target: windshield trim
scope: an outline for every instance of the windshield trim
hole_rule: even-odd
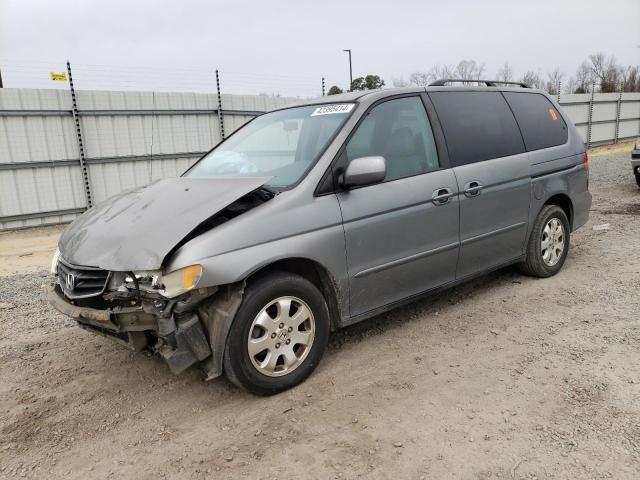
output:
[[[323,105],[342,104],[352,104],[355,106],[347,114],[323,146],[319,150],[317,155],[312,160],[304,171],[300,176],[297,181],[287,186],[276,186],[268,185],[268,189],[278,192],[291,190],[301,183],[306,177],[342,130],[345,124],[357,109],[359,102],[355,101],[350,101],[346,102],[331,102],[323,103]],[[203,155],[180,175],[180,178],[184,176],[204,159],[208,155],[222,145],[235,134],[243,129],[256,119],[268,114],[287,110],[312,106],[317,104],[311,103],[312,104],[296,105],[277,109],[265,112],[252,118],[231,134],[217,144]]]

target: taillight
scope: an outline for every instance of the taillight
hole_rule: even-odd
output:
[[[583,159],[583,163],[585,170],[589,171],[589,160],[587,151],[585,151],[584,154]]]

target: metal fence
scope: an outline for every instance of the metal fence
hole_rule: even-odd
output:
[[[585,143],[588,147],[607,144],[612,144],[633,139],[640,136],[640,93],[629,92],[607,93],[592,93],[582,94],[563,94],[554,96],[579,131]]]
[[[123,190],[147,184],[154,180],[178,175],[223,138],[256,115],[296,100],[278,97],[176,93],[94,91],[76,91],[75,100],[69,91],[36,89],[0,89],[0,230],[70,221],[87,208]]]
[[[127,189],[146,184],[154,180],[178,175],[219,141],[257,114],[289,103],[296,99],[259,95],[245,96],[239,95],[154,92],[91,91],[37,89],[0,89],[0,230],[70,221],[89,206]],[[591,93],[587,94],[563,94],[557,97],[564,110],[576,125],[588,146],[615,143],[640,136],[640,93]]]

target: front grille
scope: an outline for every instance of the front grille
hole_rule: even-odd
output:
[[[65,296],[70,299],[86,298],[100,295],[105,291],[110,275],[110,271],[92,268],[71,266],[60,261],[57,267],[59,284]]]

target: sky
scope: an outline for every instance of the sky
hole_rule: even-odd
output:
[[[614,55],[621,64],[640,65],[640,0],[540,0],[534,1],[470,0],[428,1],[406,0],[383,1],[373,0],[312,1],[300,0],[172,0],[141,1],[131,0],[0,0],[0,69],[6,87],[64,87],[50,80],[49,71],[63,71],[66,59],[72,62],[74,77],[79,88],[215,90],[215,68],[219,69],[223,91],[238,93],[278,93],[304,96],[319,93],[322,76],[328,85],[348,86],[348,58],[343,49],[352,49],[354,77],[371,73],[381,75],[390,86],[394,78],[407,78],[413,71],[425,71],[435,64],[454,64],[465,58],[485,63],[490,77],[508,60],[517,76],[529,69],[544,74],[557,66],[569,76],[588,55],[599,51]]]

